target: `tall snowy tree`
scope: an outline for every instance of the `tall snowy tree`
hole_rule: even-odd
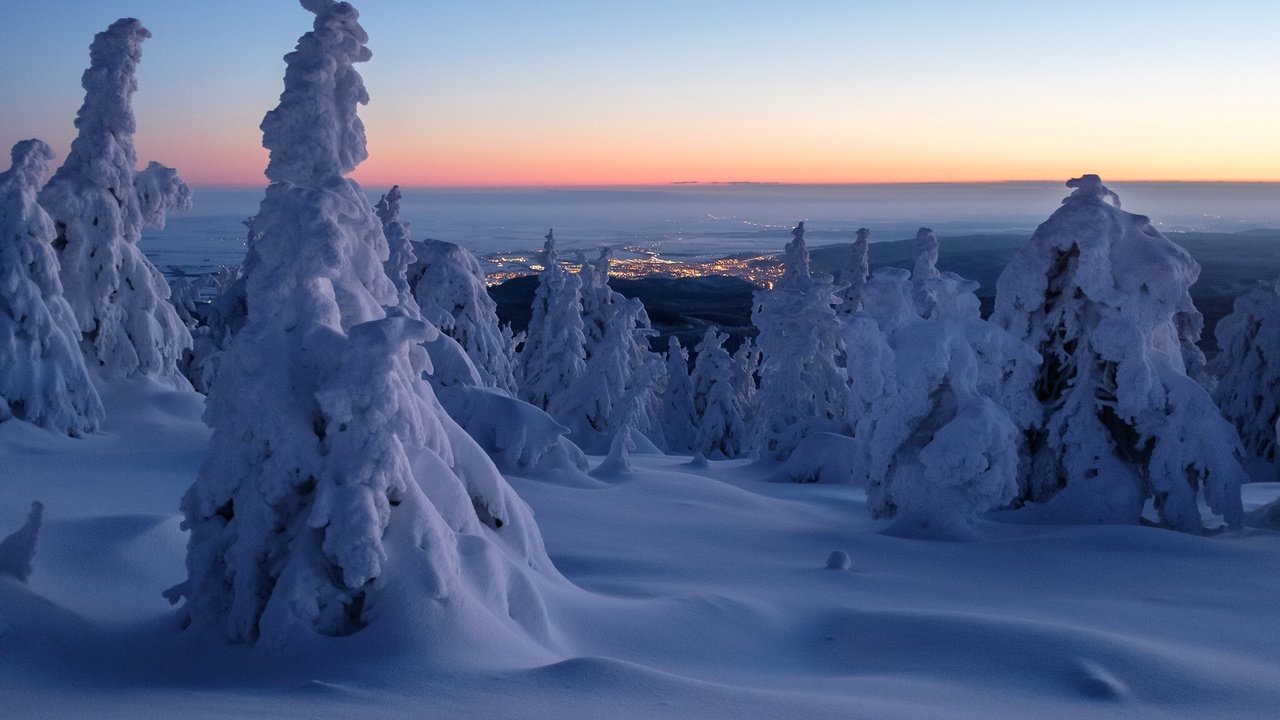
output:
[[[316,20],[287,59],[283,94],[262,123],[270,183],[253,223],[255,261],[245,269],[247,321],[231,342],[208,400],[207,418],[214,431],[198,478],[182,500],[189,533],[186,581],[169,592],[172,600],[184,597],[191,622],[221,632],[229,641],[282,644],[299,634],[347,635],[401,610],[398,632],[487,641],[496,632],[539,632],[541,607],[527,572],[552,571],[531,513],[508,486],[486,455],[445,413],[420,375],[428,360],[419,344],[437,334],[433,326],[396,309],[397,290],[383,268],[390,254],[381,226],[360,186],[344,176],[366,157],[364,128],[355,111],[369,99],[354,64],[371,58],[357,12],[346,2],[302,0]],[[459,548],[465,545],[472,557],[489,556],[493,563],[463,562]]]
[[[675,336],[670,336],[666,358],[666,381],[662,396],[661,424],[666,436],[666,443],[669,451],[685,453],[693,451],[696,437],[697,415],[694,408],[693,389],[688,366],[688,355]]]
[[[517,388],[514,376],[514,359],[509,335],[499,325],[496,302],[488,295],[483,270],[475,257],[467,250],[455,244],[436,240],[428,240],[414,243],[417,258],[408,273],[414,295],[426,318],[459,343],[473,363],[485,386],[497,388],[514,396]]]
[[[79,331],[72,311],[63,296],[58,273],[58,261],[51,245],[55,235],[52,221],[36,201],[38,187],[54,155],[49,146],[38,140],[25,140],[12,147],[12,167],[0,175],[0,422],[14,417],[57,432],[78,436],[95,431],[104,416],[101,402],[87,372],[79,346]]]
[[[933,309],[936,299],[931,291],[931,285],[929,281],[941,276],[937,266],[939,251],[939,243],[931,228],[922,227],[918,229],[913,248],[913,267],[912,271],[913,295],[915,299],[917,314],[927,318]]]
[[[848,383],[846,371],[836,360],[844,353],[843,336],[835,308],[839,301],[830,275],[811,273],[804,237],[804,225],[801,221],[792,232],[793,240],[786,245],[783,257],[784,273],[771,290],[756,294],[752,320],[759,331],[757,343],[762,355],[759,372],[760,382],[753,419],[752,448],[762,457],[784,460],[810,430],[837,430],[845,418]]]
[[[152,376],[179,388],[190,387],[177,366],[192,341],[188,330],[168,301],[170,287],[137,246],[144,225],[162,227],[166,210],[190,205],[189,191],[172,170],[154,163],[139,174],[133,140],[135,121],[130,102],[137,87],[135,72],[141,57],[141,43],[151,35],[136,19],[121,19],[96,36],[90,48],[91,62],[81,81],[87,95],[74,123],[79,131],[68,156],[38,197],[54,221],[63,288],[82,334],[81,346],[89,364],[110,377]]]
[[[1019,432],[1031,425],[1036,407],[1029,388],[1038,360],[1031,349],[994,324],[981,320],[975,283],[953,276],[931,277],[922,286],[936,302],[928,319],[918,317],[905,274],[880,272],[867,287],[867,307],[874,308],[877,316],[859,315],[850,333],[863,341],[858,354],[854,398],[866,405],[856,418],[855,432],[868,491],[868,507],[874,516],[895,518],[894,531],[912,535],[965,535],[979,513],[1004,506],[1015,498],[1018,490]],[[879,317],[880,333],[861,326],[862,321]]]
[[[733,378],[734,388],[744,415],[744,419],[750,425],[754,412],[759,384],[758,372],[762,357],[761,351],[750,337],[742,338],[739,348],[732,354],[733,366]]]
[[[1214,333],[1221,353],[1214,360],[1213,369],[1219,378],[1213,396],[1225,416],[1236,428],[1246,448],[1260,458],[1273,463],[1280,459],[1277,436],[1280,420],[1280,281],[1274,287],[1256,289],[1237,298],[1232,312],[1219,321]]]
[[[612,261],[612,249],[606,246],[601,248],[599,256],[591,262],[581,257],[579,273],[586,356],[589,360],[595,348],[604,338],[608,331],[609,316],[609,306],[613,304],[617,295],[608,285],[609,274]]]
[[[1118,198],[1094,174],[1069,181],[1072,193],[1007,266],[998,281],[994,320],[1041,353],[1043,361],[1034,389],[1044,413],[1028,436],[1028,457],[1022,468],[1022,499],[1044,505],[1035,511],[1065,521],[1139,522],[1145,501],[1152,499],[1160,525],[1197,533],[1203,528],[1198,499],[1232,527],[1241,524],[1241,445],[1235,430],[1220,415],[1206,391],[1186,375],[1176,315],[1196,312],[1188,291],[1199,275],[1199,264],[1152,226],[1148,218],[1120,210]]]
[[[518,357],[517,380],[522,400],[556,415],[555,400],[576,382],[585,370],[585,354],[579,278],[565,270],[559,262],[552,230],[546,235],[541,261],[543,267],[533,302],[532,313],[524,344]]]
[[[856,232],[856,238],[852,248],[848,264],[842,273],[840,279],[844,286],[839,295],[841,299],[838,311],[842,316],[852,315],[861,309],[863,292],[869,278],[869,241],[870,229],[860,227]]]
[[[704,456],[710,458],[738,458],[748,452],[748,431],[733,383],[733,366],[731,357],[723,347],[726,336],[709,327],[695,349],[697,356],[691,379],[694,407],[698,422],[694,448]]]
[[[381,197],[375,208],[375,212],[382,225],[384,236],[387,242],[389,255],[384,267],[397,292],[397,306],[408,314],[416,314],[419,305],[414,298],[408,276],[411,266],[417,259],[413,245],[408,224],[400,218],[400,203],[402,195],[397,184]]]

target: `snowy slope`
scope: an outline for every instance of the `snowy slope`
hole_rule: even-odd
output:
[[[0,424],[0,535],[19,527],[33,498],[47,509],[30,586],[0,577],[0,694],[5,718],[96,717],[509,717],[762,718],[789,717],[1272,717],[1280,701],[1280,649],[1272,638],[1280,606],[1280,534],[1257,530],[1206,538],[1138,526],[1054,527],[983,523],[972,542],[932,542],[889,537],[869,518],[862,490],[847,485],[767,483],[777,468],[732,460],[697,468],[681,457],[632,455],[633,472],[586,483],[579,478],[508,478],[535,511],[553,561],[568,580],[541,588],[550,619],[551,649],[509,645],[496,653],[477,637],[476,652],[447,656],[381,622],[349,638],[323,638],[278,650],[230,645],[180,628],[160,592],[182,578],[185,536],[178,528],[177,502],[197,470],[207,439],[198,398],[140,379],[109,385],[105,432],[82,440],[64,439],[19,423]],[[1246,509],[1280,495],[1280,484],[1247,486]],[[849,570],[825,569],[833,549],[850,554]]]

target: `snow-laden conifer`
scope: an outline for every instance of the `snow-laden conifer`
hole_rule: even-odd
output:
[[[444,412],[420,374],[430,366],[420,343],[437,334],[429,323],[402,313],[384,266],[389,254],[383,230],[360,186],[343,176],[365,157],[364,131],[355,109],[369,99],[354,65],[371,57],[355,9],[332,0],[302,0],[316,16],[313,28],[286,57],[285,92],[263,122],[264,144],[271,152],[266,195],[253,222],[253,257],[244,278],[247,319],[223,358],[206,410],[214,432],[197,480],[182,499],[189,539],[186,582],[171,591],[171,598],[185,597],[190,620],[233,641],[282,643],[299,634],[346,635],[390,614],[402,619],[397,634],[425,633],[442,624],[437,637],[491,639],[496,629],[539,630],[541,605],[525,572],[551,569],[531,514],[477,445]]]
[[[1187,531],[1201,531],[1200,499],[1230,526],[1241,524],[1241,445],[1235,429],[1221,417],[1206,391],[1186,375],[1177,316],[1196,312],[1188,290],[1200,274],[1197,262],[1153,227],[1148,218],[1122,211],[1117,197],[1093,174],[1069,181],[1072,193],[1011,261],[998,280],[994,320],[1041,353],[1044,361],[1033,388],[1044,412],[1027,439],[1030,456],[1023,465],[1022,498],[1045,505],[1032,511],[1057,520],[1138,523],[1148,498],[1153,502],[1159,524]]]
[[[35,200],[40,183],[54,155],[48,146],[38,140],[25,140],[13,146],[11,168],[0,175],[0,421],[15,417],[56,432],[77,436],[95,431],[104,416],[101,402],[87,372],[79,346],[80,334],[72,311],[63,296],[57,259],[51,244],[54,237],[53,222]]]
[[[532,313],[523,346],[518,357],[517,382],[523,400],[556,416],[556,399],[574,385],[585,370],[585,354],[579,278],[565,270],[559,263],[553,230],[546,235],[541,261],[543,267],[533,301]]]
[[[690,453],[695,449],[697,418],[693,398],[693,388],[689,373],[688,354],[675,336],[670,336],[668,344],[668,351],[666,357],[666,381],[662,395],[661,424],[666,436],[666,444],[669,452]]]
[[[144,225],[162,227],[166,210],[189,205],[189,191],[172,170],[155,163],[139,174],[133,140],[136,125],[130,101],[137,88],[135,72],[141,57],[141,43],[151,35],[136,19],[121,19],[96,36],[90,48],[91,64],[81,80],[87,95],[74,123],[79,132],[65,161],[40,193],[39,199],[54,221],[63,288],[82,335],[81,347],[89,364],[109,377],[149,375],[180,388],[188,386],[177,365],[191,344],[190,333],[168,301],[169,286],[137,246]]]
[[[922,227],[918,229],[913,248],[913,267],[911,276],[913,285],[913,292],[917,313],[923,317],[928,317],[932,311],[936,300],[931,291],[931,285],[929,281],[941,276],[937,266],[939,251],[939,243],[931,228]]]
[[[844,352],[843,338],[835,307],[839,301],[829,274],[811,274],[802,221],[792,232],[793,240],[786,245],[783,257],[784,273],[770,290],[757,293],[753,310],[753,322],[759,331],[757,342],[762,357],[759,369],[760,382],[752,424],[752,448],[761,457],[784,460],[808,431],[838,429],[844,421],[848,391],[846,370],[836,361]]]
[[[414,295],[425,317],[461,346],[479,373],[483,385],[497,388],[514,396],[516,392],[513,349],[510,337],[499,325],[496,303],[488,294],[483,271],[477,259],[467,250],[453,243],[434,240],[413,243],[417,259],[409,270],[409,279]]]
[[[744,420],[750,426],[756,406],[756,397],[759,387],[758,371],[762,358],[761,350],[750,337],[744,337],[739,346],[732,356],[734,389],[744,416]]]
[[[1221,353],[1213,361],[1213,369],[1218,377],[1214,398],[1224,415],[1236,428],[1245,447],[1257,456],[1269,462],[1276,462],[1279,458],[1277,432],[1280,428],[1280,282],[1272,287],[1258,288],[1237,298],[1232,312],[1220,320],[1214,332]]]
[[[375,212],[382,225],[384,234],[388,247],[388,257],[384,265],[385,271],[397,290],[397,306],[404,312],[411,315],[418,314],[419,304],[415,301],[408,277],[410,268],[417,259],[411,237],[408,223],[400,218],[400,203],[402,195],[397,184],[381,197],[375,208]]]
[[[748,432],[733,381],[733,365],[731,355],[722,347],[726,337],[710,326],[695,349],[697,355],[692,377],[694,409],[698,418],[695,448],[700,455],[714,459],[738,458],[748,452]]]
[[[886,268],[867,285],[866,304],[876,315],[863,314],[854,321],[875,322],[875,330],[858,323],[848,331],[863,342],[855,356],[854,399],[864,405],[856,420],[855,431],[868,490],[868,506],[874,517],[894,517],[894,531],[905,535],[966,535],[979,513],[1004,506],[1018,495],[1019,433],[1032,423],[1035,406],[1028,387],[1038,361],[1033,351],[997,326],[980,318],[976,284],[951,275],[931,278],[921,285],[907,282],[904,272]],[[912,289],[924,289],[935,303],[928,319],[916,315]]]
[[[841,299],[838,311],[841,316],[852,315],[861,309],[863,292],[869,277],[869,241],[870,229],[860,227],[856,232],[856,238],[852,248],[848,263],[840,277],[844,287],[839,294]]]
[[[614,301],[617,294],[608,285],[609,274],[613,257],[611,248],[605,246],[600,249],[599,255],[595,260],[589,261],[580,256],[579,274],[586,358],[590,359],[597,344],[602,342],[607,332],[609,307]]]

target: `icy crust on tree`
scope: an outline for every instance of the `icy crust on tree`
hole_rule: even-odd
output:
[[[39,184],[53,157],[50,147],[39,140],[25,140],[13,146],[11,168],[0,175],[0,422],[13,417],[56,432],[78,437],[96,430],[104,417],[100,398],[87,372],[79,346],[79,331],[72,311],[63,296],[58,262],[51,244],[54,238],[53,222],[36,201]]]
[[[840,301],[838,313],[843,316],[852,315],[861,309],[863,292],[869,277],[869,241],[870,229],[860,227],[856,232],[856,238],[852,247],[848,264],[840,276],[840,280],[845,286],[839,293]]]
[[[786,245],[783,257],[784,273],[771,290],[757,293],[752,319],[759,332],[756,342],[761,352],[760,381],[752,424],[752,448],[760,457],[785,460],[807,432],[840,430],[845,416],[849,377],[836,360],[844,353],[844,342],[835,308],[840,301],[830,275],[811,273],[804,238],[804,223],[799,223],[792,232],[793,240]]]
[[[585,371],[584,336],[580,297],[580,279],[567,271],[559,264],[553,230],[546,235],[541,260],[543,267],[533,301],[531,317],[523,346],[518,357],[517,380],[521,398],[556,417],[564,402],[563,397]]]
[[[1259,458],[1274,463],[1279,459],[1277,433],[1280,428],[1280,282],[1274,287],[1256,289],[1237,298],[1232,312],[1219,321],[1214,333],[1221,353],[1214,359],[1212,368],[1219,380],[1212,394],[1224,416],[1235,426],[1245,447]]]
[[[669,339],[666,361],[666,380],[661,397],[661,424],[665,434],[668,451],[679,453],[690,453],[695,450],[697,414],[694,408],[693,387],[689,372],[688,354],[673,334]]]
[[[1153,501],[1160,525],[1197,533],[1203,528],[1198,499],[1233,528],[1241,525],[1241,446],[1235,430],[1222,418],[1207,392],[1186,375],[1178,318],[1196,314],[1188,290],[1198,277],[1200,267],[1187,253],[1156,230],[1145,217],[1120,210],[1117,197],[1093,174],[1068,182],[1073,191],[1003,271],[998,282],[994,321],[1036,349],[1044,359],[1034,389],[1043,414],[1027,437],[1028,454],[1021,471],[1021,500],[1044,505],[1028,509],[1030,515],[1061,521],[1137,523],[1146,501]]]
[[[408,281],[424,317],[461,346],[479,374],[483,385],[496,388],[515,396],[514,364],[510,338],[499,326],[495,303],[487,292],[483,270],[474,255],[456,244],[433,240],[414,242],[413,252],[418,258],[409,269]]]
[[[233,641],[279,645],[312,633],[348,635],[388,613],[417,621],[401,631],[443,639],[472,632],[478,637],[545,637],[546,619],[532,575],[554,573],[529,509],[511,490],[483,450],[444,412],[422,374],[430,362],[420,344],[436,335],[433,325],[396,310],[397,290],[383,269],[388,253],[382,228],[359,185],[340,176],[297,175],[271,183],[254,221],[253,259],[244,278],[247,320],[223,358],[205,415],[214,432],[198,478],[182,499],[188,530],[187,580],[168,593],[173,601],[185,596],[190,622]],[[285,95],[266,127],[266,146],[292,159],[285,167],[342,168],[322,161],[305,162],[306,149],[326,158],[363,157],[363,135],[351,133],[318,137],[311,131],[292,134],[292,128],[322,126],[353,115],[354,108],[334,110],[329,94],[353,103],[359,96],[341,91],[360,84],[350,63],[368,58],[354,8],[345,3],[306,2],[317,15],[313,29],[288,58]],[[350,147],[317,147],[320,140]]]
[[[695,437],[695,449],[702,457],[716,459],[730,459],[744,456],[748,451],[748,429],[743,418],[743,411],[734,388],[732,358],[722,346],[726,336],[709,327],[695,349],[697,356],[692,377],[694,410],[699,420]]]
[[[1019,434],[1033,422],[1035,405],[1029,389],[1039,359],[1030,348],[980,316],[975,284],[952,275],[931,277],[918,284],[902,270],[888,268],[876,274],[866,288],[866,305],[870,310],[847,328],[848,337],[860,350],[849,359],[854,383],[853,404],[859,404],[854,433],[861,457],[859,466],[867,485],[868,507],[874,517],[894,518],[891,532],[914,536],[965,536],[981,513],[1004,506],[1017,496]],[[927,292],[935,308],[928,319],[917,317],[914,305],[915,289]]]
[[[79,131],[67,158],[38,196],[40,203],[53,218],[64,293],[73,311],[82,336],[81,347],[89,364],[109,377],[151,375],[179,389],[189,386],[176,366],[191,344],[190,334],[170,304],[168,284],[137,246],[144,225],[162,227],[166,210],[190,206],[190,192],[172,170],[155,164],[138,174],[133,138],[135,122],[130,103],[137,86],[135,71],[141,56],[141,43],[151,35],[136,19],[121,19],[96,36],[90,48],[91,64],[81,80],[87,95],[74,123]]]

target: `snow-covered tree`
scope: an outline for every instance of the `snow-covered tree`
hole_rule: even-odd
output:
[[[867,306],[874,308],[883,325],[879,333],[862,326],[849,330],[862,340],[854,397],[865,405],[856,420],[855,435],[861,448],[860,465],[868,487],[868,507],[875,517],[895,517],[894,530],[907,535],[965,535],[980,513],[1006,505],[1018,495],[1019,433],[1033,422],[1035,404],[1028,388],[1038,362],[1033,350],[993,324],[980,319],[977,284],[952,276],[932,277],[921,285],[909,284],[903,272],[880,272],[867,287]],[[911,288],[922,287],[936,303],[927,320],[916,315]],[[858,321],[877,319],[863,315]]]
[[[488,294],[483,270],[474,255],[456,244],[433,240],[413,243],[418,260],[409,269],[409,279],[416,299],[425,317],[459,344],[473,363],[485,386],[497,388],[514,396],[516,392],[513,349],[510,335],[499,326],[496,303]]]
[[[911,276],[913,285],[913,295],[915,300],[917,313],[923,317],[928,317],[933,309],[936,298],[932,295],[929,281],[940,276],[937,264],[939,253],[939,243],[931,228],[920,227],[913,245],[913,267]]]
[[[402,197],[399,186],[395,185],[381,198],[375,207],[375,212],[382,225],[388,248],[389,255],[384,265],[385,271],[397,290],[397,306],[406,313],[412,315],[418,313],[419,305],[414,298],[411,285],[408,278],[410,268],[417,259],[411,237],[408,223],[400,219],[400,202]]]
[[[801,221],[792,232],[793,240],[786,245],[783,257],[784,273],[771,290],[756,294],[752,320],[759,331],[757,343],[762,355],[759,371],[760,384],[753,416],[752,447],[759,456],[784,460],[808,431],[839,429],[845,416],[848,385],[847,371],[836,362],[844,353],[843,336],[835,308],[839,301],[830,275],[811,273],[804,238],[804,225]]]
[[[543,268],[533,302],[532,313],[523,347],[518,357],[517,381],[522,399],[556,416],[556,399],[574,385],[585,369],[585,354],[579,278],[568,272],[559,264],[553,231],[548,231],[541,260]]]
[[[600,249],[599,256],[591,262],[580,256],[579,275],[586,357],[589,360],[595,348],[604,338],[608,331],[608,309],[618,295],[609,287],[608,282],[612,259],[612,249],[606,246]]]
[[[1177,315],[1196,312],[1188,291],[1199,275],[1199,264],[1152,226],[1148,218],[1120,210],[1118,198],[1094,174],[1069,181],[1072,193],[1017,254],[999,277],[994,320],[1041,353],[1043,361],[1034,389],[1044,413],[1028,436],[1028,457],[1022,467],[1022,499],[1045,505],[1030,510],[1058,520],[1138,523],[1148,498],[1153,502],[1159,524],[1187,531],[1201,531],[1200,498],[1231,527],[1241,524],[1241,445],[1235,430],[1220,415],[1206,391],[1186,375]]]
[[[1237,298],[1232,312],[1219,321],[1214,334],[1221,352],[1213,361],[1213,369],[1218,378],[1213,397],[1224,415],[1236,428],[1245,447],[1260,458],[1272,462],[1279,460],[1277,433],[1280,424],[1280,282],[1273,287],[1255,289]]]
[[[856,232],[856,238],[852,248],[848,264],[842,273],[840,279],[844,286],[839,295],[841,299],[838,311],[841,316],[852,315],[861,309],[863,292],[869,277],[869,241],[870,229],[860,227]]]
[[[694,449],[704,457],[721,459],[739,457],[747,453],[748,431],[733,383],[733,359],[722,346],[726,336],[709,327],[695,349],[697,356],[691,379],[694,408],[698,421]]]
[[[437,334],[429,323],[400,313],[395,287],[383,268],[389,254],[382,228],[360,186],[344,176],[366,157],[364,130],[355,110],[369,99],[354,64],[371,58],[355,8],[332,0],[302,0],[317,17],[287,59],[283,94],[262,123],[270,183],[252,225],[254,258],[244,277],[247,322],[234,336],[209,397],[206,417],[214,432],[198,478],[182,500],[189,533],[186,581],[169,592],[172,599],[184,598],[192,624],[215,629],[231,641],[282,644],[297,633],[350,634],[410,603],[397,633],[439,632],[439,638],[491,638],[497,629],[538,633],[541,605],[526,573],[551,569],[532,516],[483,452],[447,415],[422,377],[429,360],[419,344]],[[493,562],[463,562],[459,550],[464,544],[470,557],[491,556]]]
[[[149,375],[182,389],[188,386],[177,365],[191,344],[190,333],[168,301],[169,286],[137,246],[144,225],[162,227],[166,210],[190,205],[189,191],[172,170],[154,163],[139,174],[133,140],[135,123],[130,101],[137,87],[135,71],[141,56],[141,43],[151,35],[136,19],[121,19],[96,36],[90,48],[91,64],[81,80],[87,95],[74,123],[79,130],[67,159],[39,194],[39,201],[54,220],[63,289],[82,334],[81,348],[89,364],[110,377]]]
[[[694,408],[693,389],[688,366],[688,355],[675,336],[670,336],[666,358],[666,381],[662,396],[661,424],[665,433],[667,447],[670,452],[688,453],[694,451],[697,423],[697,414]]]
[[[756,404],[756,396],[759,387],[758,372],[762,357],[761,351],[750,337],[744,337],[736,351],[732,354],[734,388],[744,415],[744,420],[750,425]]]
[[[55,233],[52,221],[35,200],[40,183],[54,155],[48,146],[38,140],[25,140],[12,147],[12,167],[0,175],[0,422],[14,417],[57,432],[77,436],[96,431],[104,413],[98,394],[88,375],[79,346],[79,331],[72,311],[63,296],[57,258],[51,245]]]

